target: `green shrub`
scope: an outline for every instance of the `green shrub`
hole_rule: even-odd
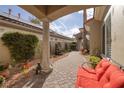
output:
[[[1,85],[4,81],[6,79],[2,76],[0,76],[0,83]]]
[[[30,59],[34,57],[35,53],[35,49],[37,45],[38,41],[38,38],[34,35],[23,34],[16,32],[12,33],[5,33],[2,37],[1,39],[3,40],[4,44],[5,45],[9,48],[11,55],[12,59],[16,62],[25,62]]]
[[[0,65],[0,71],[3,71],[5,69],[3,65]]]
[[[76,50],[76,42],[72,42],[71,44],[70,42],[70,50],[73,50],[71,51]]]
[[[101,59],[102,58],[100,58],[96,56],[90,56],[90,60],[91,64],[93,67],[94,68],[95,68],[97,64],[98,64]]]

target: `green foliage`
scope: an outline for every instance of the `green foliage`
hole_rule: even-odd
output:
[[[3,71],[5,69],[3,65],[0,65],[0,71]]]
[[[61,43],[59,42],[55,44],[55,55],[62,55],[63,50],[62,49]]]
[[[30,17],[29,19],[31,23],[32,23],[36,24],[41,25],[40,20],[39,19]]]
[[[6,79],[2,76],[0,76],[0,83],[1,85],[4,81]]]
[[[71,44],[70,42],[70,50],[76,50],[76,42],[72,42]]]
[[[16,32],[12,33],[6,33],[2,36],[1,40],[2,39],[5,45],[9,48],[11,55],[12,59],[16,62],[25,62],[29,59],[33,58],[33,57],[35,53],[35,49],[37,45],[38,41],[38,38],[34,35],[23,34]]]
[[[70,47],[68,43],[65,43],[65,47],[64,52],[70,52],[71,51]]]
[[[92,64],[90,64],[94,67],[92,68],[95,68],[97,64],[98,64],[101,59],[102,58],[100,58],[96,56],[90,56],[90,62],[92,62]]]
[[[0,67],[0,71],[5,71],[3,70],[8,69],[9,65],[9,63],[3,63],[5,64],[1,64]]]

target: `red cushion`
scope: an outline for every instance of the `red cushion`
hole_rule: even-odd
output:
[[[87,71],[87,72],[92,74],[96,74],[96,73],[95,69],[82,67],[83,70]]]
[[[109,83],[105,83],[107,84],[103,85],[103,88],[111,88],[111,84]]]
[[[98,68],[96,72],[97,78],[98,82],[104,73],[105,71],[103,68],[99,68],[99,70]]]
[[[111,64],[102,76],[99,81],[102,86],[107,83],[109,83],[110,79],[111,72],[112,73],[116,71],[120,70],[119,67],[118,67],[115,65]]]
[[[112,75],[110,77],[110,83],[112,88],[119,88],[124,87],[124,72],[118,71],[114,72],[116,73],[112,73]]]
[[[93,74],[88,72],[80,67],[79,66],[77,76],[79,76],[92,79],[97,80],[97,78],[96,74]]]
[[[102,63],[107,62],[109,61],[105,58],[101,59],[101,60],[97,65],[95,69],[95,70],[99,68],[101,68],[102,64]]]
[[[109,62],[105,61],[107,62],[103,61],[101,64],[101,67],[100,68],[96,68],[96,74],[99,81],[100,79],[107,69],[110,65],[110,62],[108,61]]]
[[[120,88],[124,87],[124,72],[122,72],[118,70],[119,71],[116,71],[112,73],[111,74],[109,82],[103,85],[103,88]]]
[[[79,77],[79,82],[77,86],[79,87],[86,88],[97,88],[102,87],[99,83],[98,81],[91,79],[83,77]]]

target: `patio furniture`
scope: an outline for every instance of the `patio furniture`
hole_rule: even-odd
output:
[[[87,68],[84,67],[84,63],[83,65],[79,67],[77,75],[76,86],[78,88],[120,88],[124,87],[124,74],[123,70],[122,70],[117,66],[113,64],[111,64],[109,60],[105,59],[102,59],[96,67],[95,69]]]

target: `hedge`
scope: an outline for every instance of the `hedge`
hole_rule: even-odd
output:
[[[13,32],[15,33],[6,33],[1,37],[3,38],[1,38],[4,43],[4,45],[5,45],[9,48],[11,55],[12,59],[16,62],[26,62],[28,60],[33,58],[35,54],[35,49],[37,45],[39,40],[38,39],[35,35],[24,34],[17,32]]]

